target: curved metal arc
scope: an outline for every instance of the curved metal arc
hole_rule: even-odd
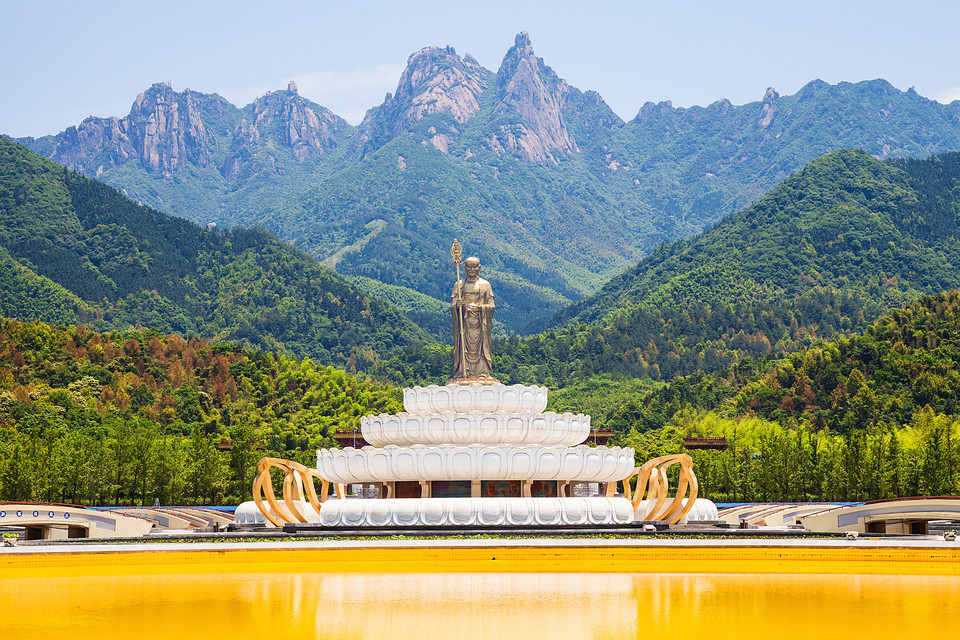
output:
[[[651,469],[651,485],[648,499],[654,499],[654,505],[649,508],[642,520],[648,520],[659,519],[656,516],[660,511],[667,497],[668,487],[666,476],[660,466],[656,466]]]
[[[656,467],[661,479],[661,488],[655,505],[648,513],[645,519],[669,521],[677,509],[681,507],[685,491],[688,484],[683,472],[678,485],[676,495],[667,507],[662,508],[669,494],[669,481],[667,475],[667,470],[676,464],[680,464],[683,469],[683,459],[686,454],[675,454],[662,457],[662,462]]]
[[[296,501],[308,500],[318,514],[322,504],[327,498],[330,482],[323,478],[314,470],[294,461],[276,458],[262,458],[258,464],[258,472],[253,484],[253,495],[255,504],[266,519],[277,527],[282,527],[284,523],[307,522]],[[275,467],[284,470],[283,491],[283,507],[277,499],[272,487],[271,471]],[[345,496],[345,487],[341,484],[335,484],[336,496],[342,500]],[[321,496],[317,495],[313,479],[321,480]],[[270,509],[263,505],[265,499]]]
[[[623,480],[625,496],[630,499],[635,511],[644,499],[654,501],[653,505],[648,509],[641,520],[662,520],[669,524],[680,522],[693,508],[699,489],[697,479],[692,467],[692,458],[687,454],[671,454],[651,459],[635,469],[633,473]],[[673,499],[664,507],[670,492],[667,470],[676,463],[681,466],[679,482]],[[630,495],[630,480],[637,475],[637,489]]]
[[[288,516],[279,505],[274,494],[269,470],[273,466],[272,459],[264,458],[258,465],[258,473],[254,481],[253,490],[254,502],[264,517],[275,526],[282,527],[284,523],[280,518]],[[263,503],[265,497],[270,509],[265,508]]]
[[[668,523],[671,524],[681,521],[693,508],[697,498],[699,488],[697,479],[692,467],[692,459],[691,462],[691,466],[688,473],[689,479],[689,496],[686,504],[676,516],[674,521]]]

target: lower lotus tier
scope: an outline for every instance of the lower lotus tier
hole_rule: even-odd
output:
[[[634,511],[630,501],[621,497],[592,497],[588,498],[436,498],[414,499],[335,500],[323,502],[320,515],[321,524],[329,526],[503,525],[583,525],[628,524],[634,521]]]
[[[634,470],[634,449],[614,447],[515,446],[511,445],[489,446],[478,445],[462,446],[445,445],[437,446],[414,445],[409,447],[388,446],[381,448],[372,447],[318,450],[317,469],[320,476],[330,482],[343,484],[377,482],[448,480],[452,481],[479,480],[501,481],[512,480],[570,481],[583,482],[614,482],[628,477]]]

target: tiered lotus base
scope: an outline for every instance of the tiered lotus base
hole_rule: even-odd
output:
[[[544,413],[548,391],[543,387],[512,385],[451,384],[404,390],[405,413],[364,417],[360,425],[365,440],[379,446],[318,450],[317,473],[329,482],[344,484],[376,483],[381,498],[364,500],[327,500],[321,507],[320,522],[332,526],[439,525],[570,525],[627,524],[635,519],[631,502],[621,497],[573,497],[573,487],[578,483],[612,483],[630,476],[634,468],[634,450],[620,448],[573,446],[585,441],[590,433],[589,415]]]

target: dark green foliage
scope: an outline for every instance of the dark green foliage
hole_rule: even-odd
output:
[[[910,424],[925,407],[937,414],[960,416],[960,295],[956,290],[926,298],[911,306],[896,310],[869,326],[863,335],[845,338],[793,354],[772,368],[761,378],[745,386],[731,403],[736,412],[751,412],[771,420],[786,421],[791,420],[844,433],[855,429],[868,428],[883,423],[896,426]]]
[[[745,360],[725,371],[680,377],[621,406],[606,417],[609,425],[622,434],[632,429],[640,432],[661,428],[687,410],[718,411],[726,417],[756,416],[768,421],[839,433],[883,427],[897,428],[914,423],[924,411],[960,419],[960,312],[960,291],[954,290],[925,298],[909,306],[895,310],[873,322],[864,333],[817,344],[777,359]]]
[[[838,151],[822,157],[766,195],[754,205],[698,237],[663,246],[632,269],[608,283],[598,294],[566,309],[555,321],[571,325],[523,341],[530,351],[559,352],[558,359],[544,368],[560,378],[606,372],[662,378],[723,369],[743,358],[794,350],[837,333],[862,329],[885,311],[926,294],[960,286],[960,240],[957,235],[956,207],[960,206],[960,192],[953,186],[960,178],[960,154],[947,154],[930,159],[882,163],[859,151]],[[537,367],[537,360],[527,358],[523,350],[512,354],[509,342],[504,349],[512,361]]]
[[[3,259],[2,274],[9,287],[1,298],[7,314],[29,319],[83,322],[96,329],[148,326],[163,330],[232,340],[266,349],[283,349],[328,364],[358,367],[395,352],[405,344],[430,339],[393,307],[362,292],[302,252],[281,243],[266,231],[238,229],[223,233],[205,231],[189,222],[137,205],[108,186],[59,167],[0,136],[0,244],[13,256]]]

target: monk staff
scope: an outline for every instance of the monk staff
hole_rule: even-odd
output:
[[[464,319],[462,285],[460,279],[460,267],[462,259],[462,248],[456,238],[452,244],[451,253],[453,262],[457,270],[457,284],[458,316],[460,353],[461,357],[460,363],[461,375],[466,378],[465,338],[464,329]]]

